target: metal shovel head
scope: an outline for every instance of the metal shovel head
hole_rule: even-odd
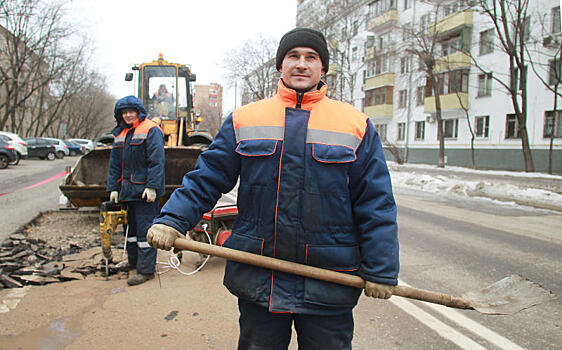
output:
[[[462,295],[462,298],[468,302],[476,310],[482,313],[489,314],[513,314],[537,304],[551,300],[556,296],[553,293],[545,289],[538,284],[533,282],[518,275],[511,275],[479,291],[471,291]]]

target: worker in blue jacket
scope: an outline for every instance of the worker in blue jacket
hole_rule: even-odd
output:
[[[117,101],[115,106],[114,115],[118,125],[112,132],[115,137],[110,156],[107,185],[107,190],[110,194],[110,200],[116,203],[122,202],[127,204],[127,210],[128,232],[126,245],[129,269],[136,269],[136,274],[129,277],[128,285],[138,285],[154,277],[156,258],[157,251],[147,243],[146,234],[154,219],[159,213],[159,198],[165,194],[164,171],[164,137],[162,131],[156,123],[146,118],[146,110],[140,99],[134,96],[127,96]]]
[[[174,241],[196,225],[204,213],[212,208],[222,194],[231,191],[239,180],[237,203],[239,214],[225,247],[360,276],[366,281],[365,295],[378,298],[389,298],[397,282],[399,259],[395,202],[393,197],[390,178],[379,136],[369,118],[352,106],[326,97],[327,87],[321,78],[329,69],[329,53],[323,34],[313,29],[297,28],[285,34],[280,41],[276,57],[277,68],[281,73],[277,94],[273,97],[243,106],[227,117],[213,143],[199,158],[197,168],[184,176],[183,187],[174,192],[149,231],[148,243],[157,248],[170,249]],[[293,322],[298,336],[299,349],[350,349],[354,327],[352,311],[361,293],[359,289],[239,263],[228,260],[223,283],[238,299],[240,315],[239,349],[286,349],[290,341]]]

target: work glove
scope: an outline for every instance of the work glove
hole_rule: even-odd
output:
[[[119,192],[117,191],[111,191],[110,196],[110,201],[115,203],[117,204],[119,200]]]
[[[374,283],[375,282],[366,281],[365,285],[364,292],[366,296],[376,298],[387,299],[392,296],[394,290],[394,286],[390,285]]]
[[[181,233],[175,229],[169,226],[162,224],[153,224],[149,229],[147,233],[147,242],[153,247],[158,249],[169,250],[172,248],[174,243],[177,238],[182,238],[186,239],[186,236]]]
[[[146,202],[151,203],[155,201],[156,197],[156,190],[151,188],[148,188],[148,187],[144,189],[142,196],[143,199],[146,199]]]

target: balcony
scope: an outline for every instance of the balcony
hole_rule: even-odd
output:
[[[458,109],[468,108],[468,93],[452,93],[440,96],[441,108],[442,111],[449,110]],[[424,101],[424,112],[436,112],[435,101],[435,96],[426,97]],[[460,101],[458,100],[460,96]]]
[[[373,31],[382,27],[386,27],[397,22],[398,13],[396,9],[392,9],[379,15],[371,19],[368,23],[368,29],[369,31]]]
[[[436,64],[434,70],[435,73],[453,70],[463,68],[467,68],[471,66],[471,57],[467,54],[463,52],[459,51],[447,56],[440,57],[436,60]]]
[[[432,36],[434,29],[439,36],[458,30],[460,28],[467,26],[472,26],[473,22],[473,10],[464,10],[449,15],[437,21],[437,24],[430,24],[428,27],[428,34]]]
[[[394,86],[395,78],[395,73],[389,72],[390,73],[385,73],[371,77],[366,79],[364,86],[364,91],[379,87],[386,86]]]
[[[379,105],[364,107],[364,113],[370,117],[376,120],[376,118],[381,117],[392,117],[393,113],[393,105],[391,104],[381,104],[383,105]]]

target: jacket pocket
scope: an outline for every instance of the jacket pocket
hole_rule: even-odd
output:
[[[230,292],[239,297],[250,301],[265,300],[268,281],[271,276],[270,272],[265,269],[228,260],[227,263],[223,282]],[[233,232],[223,245],[224,247],[261,255],[263,254],[263,249],[264,239],[253,237],[239,233]]]
[[[146,184],[147,182],[147,175],[145,174],[131,174],[130,181],[134,184]]]
[[[306,263],[313,266],[331,270],[354,274],[360,268],[360,257],[357,244],[351,245],[307,245],[306,254]],[[307,303],[329,307],[353,307],[356,303],[361,293],[361,289],[318,280],[309,278],[305,278],[305,294],[304,298]]]
[[[348,163],[352,162],[356,160],[356,155],[355,150],[351,148],[346,146],[336,145],[331,145],[321,144],[315,143],[317,144],[312,144],[312,155],[315,160],[322,163]]]
[[[246,156],[269,156],[275,153],[277,144],[277,140],[271,139],[250,139],[241,141],[236,148],[236,152],[241,155]]]

